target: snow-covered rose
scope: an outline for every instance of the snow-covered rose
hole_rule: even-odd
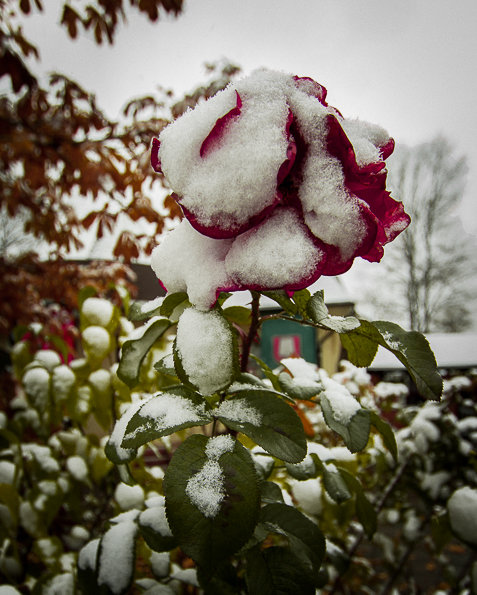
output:
[[[260,69],[183,114],[153,141],[152,166],[164,174],[183,210],[186,219],[153,251],[152,266],[167,291],[187,291],[192,302],[201,309],[210,308],[220,290],[273,289],[299,290],[311,284],[321,275],[338,275],[349,269],[356,257],[378,262],[383,254],[383,247],[408,226],[410,220],[401,203],[392,199],[386,188],[385,159],[393,152],[394,142],[380,127],[358,120],[348,120],[326,102],[326,89],[311,79]]]

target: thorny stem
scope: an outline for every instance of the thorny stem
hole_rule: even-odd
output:
[[[244,372],[247,370],[251,347],[252,344],[257,334],[260,323],[259,302],[260,294],[256,292],[252,292],[252,299],[251,324],[248,333],[243,342],[242,358],[241,363],[241,371]]]

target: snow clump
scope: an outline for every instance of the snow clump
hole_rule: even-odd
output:
[[[232,332],[224,318],[217,312],[203,312],[193,308],[188,308],[182,314],[178,322],[176,344],[181,364],[191,383],[195,385],[202,394],[209,395],[225,387],[231,382],[233,375],[233,341]]]

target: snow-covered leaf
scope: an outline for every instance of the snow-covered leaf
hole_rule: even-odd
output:
[[[139,373],[141,364],[149,350],[171,325],[171,322],[165,318],[160,318],[147,325],[144,332],[140,337],[127,340],[122,347],[121,359],[117,371],[118,377],[126,384],[130,387],[134,387],[139,382]]]
[[[111,526],[102,537],[100,542],[98,556],[97,579],[99,587],[107,587],[112,595],[119,595],[127,593],[132,581],[134,569],[135,555],[135,541],[138,530],[138,526],[134,520],[126,520]]]
[[[324,291],[317,291],[307,303],[306,311],[311,320],[321,326],[338,333],[346,333],[360,326],[360,321],[354,316],[343,317],[330,315],[324,301]]]
[[[290,463],[298,463],[305,457],[307,449],[306,439],[302,423],[294,410],[282,399],[270,391],[259,389],[237,391],[234,396],[226,400],[214,411],[214,415],[225,425],[234,430],[245,434],[272,455]]]
[[[325,421],[329,427],[340,435],[343,439],[346,445],[351,452],[356,452],[365,448],[369,437],[370,427],[370,418],[369,411],[360,408],[350,417],[349,421],[339,421],[336,416],[332,403],[324,392],[321,396],[321,405]]]
[[[332,499],[339,504],[350,499],[352,495],[348,488],[346,483],[339,471],[334,465],[323,465],[323,483],[326,490]]]
[[[354,364],[361,367],[371,365],[379,344],[393,353],[407,369],[413,380],[420,394],[426,398],[433,399],[439,399],[442,392],[442,379],[438,372],[435,358],[427,340],[421,333],[414,331],[406,331],[396,324],[384,321],[367,322],[362,319],[360,327],[340,336],[343,346],[346,350],[350,361]]]
[[[206,575],[212,575],[215,568],[219,563],[240,549],[248,540],[252,534],[258,518],[259,510],[259,486],[254,466],[250,454],[240,443],[229,436],[218,436],[209,439],[202,435],[191,435],[174,453],[164,478],[167,516],[173,533],[185,553],[196,561]]]
[[[203,397],[184,386],[177,386],[156,394],[155,396],[145,402],[134,414],[128,422],[121,446],[126,449],[135,449],[144,444],[160,437],[171,434],[182,429],[200,425],[204,425],[212,421],[207,405]]]

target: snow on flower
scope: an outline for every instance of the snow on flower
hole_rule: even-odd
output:
[[[394,142],[380,127],[357,120],[347,120],[326,101],[326,89],[311,79],[260,69],[188,111],[165,129],[153,142],[151,162],[155,170],[163,173],[174,192],[186,218],[153,252],[151,265],[167,291],[187,291],[192,302],[201,310],[211,308],[219,291],[249,289],[265,290],[281,288],[292,291],[306,287],[322,275],[338,275],[349,269],[356,257],[378,262],[383,254],[383,247],[408,226],[410,220],[401,203],[392,199],[386,188],[385,159],[393,152]]]

